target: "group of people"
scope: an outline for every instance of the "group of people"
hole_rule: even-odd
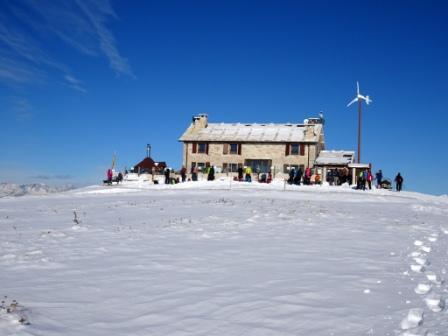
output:
[[[312,175],[312,170],[307,166],[304,172],[299,168],[291,168],[289,172],[288,184],[300,185],[302,183],[307,186],[312,183],[317,184],[321,184],[321,179],[319,174]],[[357,179],[356,189],[362,190],[371,189],[373,181],[376,180],[376,188],[383,188],[383,174],[381,169],[376,172],[374,177],[370,169],[359,171]],[[345,183],[352,184],[352,180],[350,172],[347,167],[340,169],[332,169],[328,171],[326,176],[327,182],[331,185],[340,185]],[[180,179],[184,183],[187,179],[187,169],[183,166],[179,172],[181,178],[175,177],[173,169],[166,168],[164,172],[165,180],[165,184],[180,183]],[[252,176],[253,172],[251,166],[243,167],[239,166],[237,172],[238,175],[237,180],[239,181],[252,182]],[[123,181],[123,176],[120,171],[114,178],[114,173],[112,169],[108,169],[106,174],[108,179],[103,182],[111,186],[114,181],[118,184]],[[207,177],[208,182],[215,180],[215,168],[211,166],[206,168],[202,171]],[[394,181],[396,186],[396,191],[401,191],[404,180],[400,172],[395,177]],[[198,181],[198,166],[191,166],[191,181]],[[257,180],[269,183],[273,180],[270,171],[267,175],[264,174]]]
[[[350,186],[352,183],[352,175],[350,174],[350,170],[346,167],[344,167],[340,169],[332,169],[328,170],[326,175],[327,181],[330,185],[341,185],[347,182]]]
[[[357,189],[366,190],[366,188],[372,189],[372,184],[373,180],[376,180],[376,188],[378,189],[382,188],[387,185],[382,186],[385,181],[383,179],[383,174],[381,169],[376,172],[374,178],[370,169],[363,171],[359,172],[357,183]],[[404,179],[399,171],[394,180],[396,186],[396,190],[401,192]],[[390,183],[387,184],[390,185]]]
[[[313,177],[311,168],[307,167],[304,172],[302,170],[299,166],[296,170],[296,168],[292,167],[289,171],[289,177],[287,181],[288,184],[300,185],[303,182],[304,185],[311,185],[312,175]],[[316,174],[314,176],[314,183],[316,184],[320,184],[321,182],[320,175]]]
[[[103,181],[105,183],[109,185],[112,185],[113,182],[115,182],[118,184],[123,181],[123,174],[120,172],[119,172],[114,179],[114,173],[112,169],[113,168],[109,168],[106,173],[107,179]]]

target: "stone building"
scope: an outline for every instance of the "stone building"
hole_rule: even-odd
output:
[[[325,148],[322,118],[309,118],[302,124],[274,124],[208,123],[208,115],[203,114],[193,117],[191,124],[178,141],[183,142],[183,164],[189,172],[192,167],[204,168],[210,166],[216,167],[218,172],[229,173],[237,172],[238,167],[251,166],[254,172],[265,173],[271,171],[273,175],[287,174],[291,167],[312,168],[319,152]]]

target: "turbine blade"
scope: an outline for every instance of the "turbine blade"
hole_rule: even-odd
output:
[[[358,97],[354,98],[347,106],[348,107],[354,103],[358,101]]]
[[[360,93],[359,82],[357,80],[357,94],[359,97]]]

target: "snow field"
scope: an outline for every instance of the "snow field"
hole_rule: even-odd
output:
[[[0,335],[340,335],[419,335],[442,334],[448,326],[444,304],[447,288],[443,278],[446,274],[448,227],[446,223],[448,202],[442,198],[406,193],[359,192],[296,187],[287,192],[269,186],[262,190],[244,186],[227,191],[218,183],[179,186],[91,188],[57,195],[0,199],[0,284],[0,295],[17,300],[31,325],[23,325],[11,314],[0,313]],[[412,266],[421,266],[420,273],[414,272]]]

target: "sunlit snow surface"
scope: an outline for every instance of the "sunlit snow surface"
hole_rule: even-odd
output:
[[[92,187],[44,196],[9,197],[0,199],[0,296],[7,296],[6,303],[17,300],[20,308],[15,314],[0,312],[0,335],[205,335],[314,335],[447,335],[448,315],[444,305],[447,297],[448,233],[448,199],[414,193],[382,191],[356,191],[339,187],[285,187],[281,182],[267,185],[216,181],[167,186],[137,183],[110,187]],[[23,315],[30,324],[25,326],[16,321]]]

